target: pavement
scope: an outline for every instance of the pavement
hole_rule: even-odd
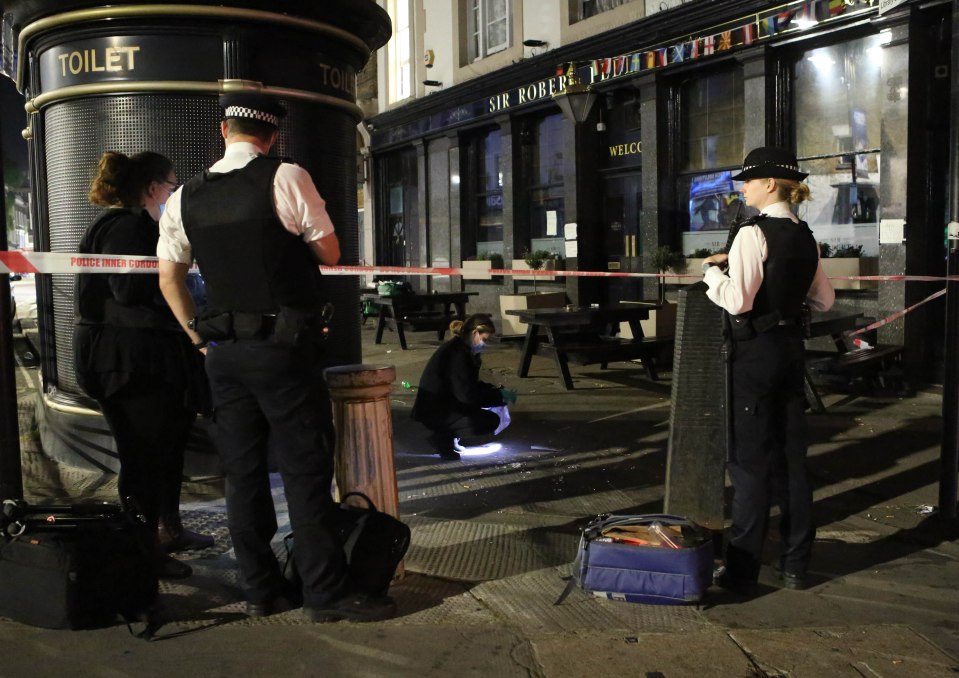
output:
[[[711,588],[701,604],[667,606],[608,601],[576,589],[562,605],[555,605],[576,552],[579,531],[596,513],[658,513],[663,503],[670,392],[669,372],[653,383],[637,363],[572,369],[576,390],[565,392],[550,360],[534,358],[529,379],[516,378],[517,342],[495,342],[484,355],[484,379],[519,391],[500,450],[447,463],[430,454],[419,427],[409,419],[416,381],[437,344],[434,333],[410,333],[410,350],[402,351],[392,333],[375,346],[371,321],[363,330],[364,364],[396,366],[397,376],[391,399],[396,469],[402,516],[413,530],[403,578],[391,586],[399,611],[392,620],[368,624],[310,624],[296,611],[253,620],[243,615],[218,477],[195,479],[185,487],[184,522],[189,527],[216,535],[216,546],[183,558],[195,568],[193,578],[161,584],[166,624],[151,644],[132,637],[123,625],[84,631],[51,631],[0,620],[0,678],[28,676],[398,676],[636,676],[656,678],[695,676],[945,676],[959,673],[959,530],[936,513],[942,416],[942,390],[928,386],[907,397],[825,393],[826,413],[809,415],[811,443],[809,464],[814,483],[818,532],[811,569],[812,587],[804,592],[780,589],[769,567],[763,567],[760,594],[745,600]],[[64,467],[43,457],[35,433],[36,370],[21,355],[18,384],[22,455],[27,499],[73,496],[115,498],[115,478]],[[288,528],[281,486],[273,479],[282,535]],[[773,562],[778,544],[772,531],[766,560]]]

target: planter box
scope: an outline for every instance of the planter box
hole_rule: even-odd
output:
[[[539,269],[545,271],[550,270],[565,270],[565,260],[549,260],[544,262],[543,268]],[[545,275],[514,275],[513,280],[555,280],[555,276]],[[512,270],[531,270],[529,266],[524,259],[512,259]]]
[[[500,310],[501,322],[500,335],[507,336],[524,335],[527,330],[527,324],[520,321],[517,317],[505,314],[507,310],[550,308],[561,308],[567,304],[567,298],[565,292],[551,292],[547,293],[537,293],[510,295],[500,295]]]
[[[878,275],[878,257],[863,257],[859,258],[826,258],[820,259],[827,277],[840,276],[851,276]],[[837,280],[831,280],[834,289],[878,289],[878,281]]]
[[[678,310],[678,304],[667,302],[659,309],[649,311],[649,319],[640,321],[645,337],[674,337]],[[620,336],[624,338],[634,338],[628,324],[629,323],[620,323]]]
[[[464,280],[491,280],[492,276],[489,272],[492,262],[488,260],[474,260],[472,261],[463,261],[461,267],[464,271],[462,276]]]

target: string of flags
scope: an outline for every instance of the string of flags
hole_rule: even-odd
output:
[[[685,37],[647,49],[619,56],[596,59],[590,62],[590,83],[620,76],[664,67],[712,55],[739,47],[749,46],[760,40],[787,32],[806,29],[818,24],[841,16],[868,10],[878,7],[878,0],[806,0],[786,4],[737,20],[728,22],[711,29],[709,34]],[[557,68],[557,76],[565,73],[565,64]]]

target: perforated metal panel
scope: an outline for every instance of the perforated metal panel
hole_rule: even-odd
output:
[[[102,151],[112,150],[130,154],[146,150],[158,152],[172,159],[181,182],[204,170],[223,155],[223,142],[219,132],[220,110],[215,97],[135,95],[73,100],[52,105],[43,111],[43,145],[46,163],[48,226],[51,252],[75,252],[80,238],[101,209],[89,203],[87,193]],[[359,248],[357,228],[355,122],[348,114],[305,102],[284,102],[289,111],[273,154],[292,158],[310,172],[326,202],[341,244],[342,264],[356,264]],[[326,277],[323,290],[337,309],[327,359],[331,365],[360,362],[360,325],[358,312],[358,279],[354,276]],[[52,332],[56,350],[56,375],[45,375],[65,393],[80,394],[73,366],[73,332],[76,276],[56,274],[53,278]]]
[[[102,97],[68,101],[52,105],[43,110],[43,144],[46,166],[46,187],[47,225],[51,252],[75,252],[81,236],[101,209],[87,201],[87,193],[102,151],[112,150],[130,154],[146,150],[156,151],[173,159],[178,177],[187,178],[205,169],[222,154],[223,144],[217,133],[220,111],[215,97],[139,95]],[[52,332],[56,350],[57,376],[45,375],[64,392],[79,394],[73,364],[73,333],[76,275],[52,275]]]

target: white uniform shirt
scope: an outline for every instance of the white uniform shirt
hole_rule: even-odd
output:
[[[760,227],[756,225],[741,227],[730,247],[727,272],[723,272],[718,266],[710,267],[703,277],[709,287],[706,297],[733,315],[739,315],[752,310],[755,297],[763,281],[763,263],[768,257],[767,242]],[[822,311],[829,310],[834,303],[835,293],[819,261],[806,300],[812,310]],[[790,209],[787,201],[781,201],[766,207],[763,211],[766,216],[791,219],[796,224],[799,220]]]
[[[318,192],[308,172],[300,166],[289,163],[281,163],[274,176],[273,189],[276,214],[286,230],[302,237],[305,242],[312,242],[334,233],[334,226],[325,208],[325,202]],[[181,207],[182,187],[171,195],[166,204],[160,220],[160,237],[157,247],[157,258],[183,264],[191,264],[193,260],[192,249],[182,224]],[[223,158],[210,167],[210,172],[225,173],[243,167],[260,154],[255,145],[245,142],[235,142],[228,145]]]

